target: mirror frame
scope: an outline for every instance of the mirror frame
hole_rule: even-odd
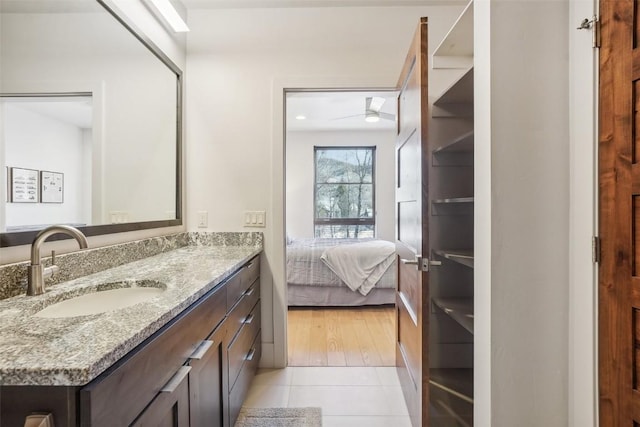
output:
[[[179,226],[183,224],[182,217],[182,159],[183,91],[183,72],[168,56],[127,17],[117,14],[115,5],[111,5],[108,0],[95,0],[154,55],[176,75],[177,106],[176,129],[176,210],[176,218],[172,219],[125,223],[97,225],[78,227],[87,237],[99,235],[142,230],[147,229]],[[31,244],[40,230],[33,231],[0,233],[0,247],[7,247]],[[61,240],[71,238],[63,234],[56,234],[47,240]]]

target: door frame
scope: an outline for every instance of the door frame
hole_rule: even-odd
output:
[[[579,30],[575,29],[583,19],[598,14],[598,0],[584,1],[571,0],[569,9],[570,27],[568,38],[569,44],[569,108],[570,178],[569,225],[569,355],[568,378],[569,408],[568,414],[569,426],[598,426],[598,314],[597,300],[598,284],[597,264],[592,261],[591,238],[597,235],[598,207],[598,159],[597,155],[598,139],[598,50],[592,47],[592,30]]]
[[[263,343],[263,358],[260,365],[284,369],[288,363],[287,334],[287,300],[286,277],[286,179],[285,173],[286,149],[286,119],[285,112],[287,91],[395,91],[395,87],[388,86],[383,83],[389,80],[388,76],[370,75],[347,75],[343,76],[278,76],[273,79],[272,88],[273,128],[271,140],[271,160],[272,194],[270,210],[274,219],[271,223],[270,235],[265,237],[265,252],[272,250],[275,259],[269,260],[273,280],[272,301],[262,299],[267,307],[271,301],[273,320],[273,343]]]

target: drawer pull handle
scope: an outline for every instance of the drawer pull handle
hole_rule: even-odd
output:
[[[252,348],[249,352],[245,358],[246,361],[251,361],[255,355],[256,349],[254,348]]]
[[[176,373],[164,386],[160,391],[164,393],[173,393],[182,382],[191,370],[191,366],[182,366]]]
[[[245,268],[249,269],[253,266],[253,261],[251,262],[245,266],[247,267]]]
[[[246,291],[245,290],[244,296],[250,296],[255,292],[255,288],[251,288]]]
[[[244,319],[243,324],[251,324],[254,319],[254,315],[252,314],[250,314]]]
[[[214,343],[214,341],[210,340],[204,340],[193,353],[189,358],[190,359],[202,359]]]

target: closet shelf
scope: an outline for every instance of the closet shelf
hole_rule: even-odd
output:
[[[474,23],[473,19],[474,11],[473,2],[470,2],[463,11],[444,38],[435,50],[433,54],[433,68],[457,68],[462,67],[466,68],[473,63],[474,49],[473,39]]]
[[[473,67],[471,67],[457,80],[453,84],[443,91],[443,92],[434,102],[435,106],[444,107],[451,104],[456,105],[462,104],[473,105],[473,75],[474,77]]]
[[[465,329],[473,335],[474,329],[474,307],[473,298],[433,298],[432,300],[435,306],[436,306],[458,323]]]
[[[474,256],[472,250],[436,250],[434,251],[437,255],[447,259],[471,268],[475,267],[474,266]]]
[[[461,197],[459,198],[455,198],[437,199],[432,201],[432,203],[437,204],[467,204],[475,202],[473,197]]]
[[[469,404],[473,404],[473,369],[467,368],[431,368],[429,372],[430,378],[430,385]]]
[[[439,155],[451,153],[473,153],[474,149],[474,131],[472,130],[462,135],[450,142],[444,145],[433,150],[433,155]]]
[[[432,215],[472,215],[474,208],[474,197],[460,197],[458,198],[449,198],[432,200]]]

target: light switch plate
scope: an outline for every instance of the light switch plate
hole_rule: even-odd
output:
[[[204,228],[208,227],[208,212],[206,211],[198,211],[197,214],[197,224],[198,228]]]
[[[264,228],[266,225],[266,211],[244,211],[244,227],[255,227]]]

